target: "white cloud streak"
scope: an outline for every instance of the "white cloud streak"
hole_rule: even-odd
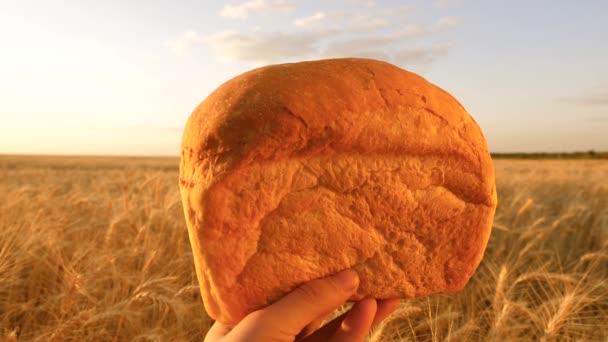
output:
[[[350,3],[356,5],[364,5],[368,7],[373,7],[377,5],[377,2],[373,0],[342,0],[345,2]]]
[[[365,12],[354,12],[338,11],[328,12],[322,11],[294,20],[294,25],[303,29],[316,30],[329,28],[351,32],[357,32],[375,30],[389,27],[392,19],[396,18],[399,23],[411,13],[411,8],[404,6],[399,7],[387,8],[377,8],[371,9]]]
[[[439,19],[436,24],[435,27],[437,31],[449,31],[455,28],[459,23],[460,22],[458,18],[451,16],[446,16]]]
[[[328,31],[324,32],[281,32],[250,34],[246,34],[235,31],[224,31],[209,36],[205,40],[215,51],[219,59],[226,62],[252,62],[258,64],[265,64],[284,59],[314,56],[318,50],[318,45],[321,40],[334,33]]]
[[[220,12],[221,17],[236,18],[246,18],[254,14],[266,14],[279,12],[280,13],[290,13],[295,9],[295,5],[292,2],[284,0],[251,0],[238,5],[225,5]]]
[[[305,28],[318,27],[320,23],[324,22],[324,21],[326,17],[327,16],[325,12],[317,12],[315,14],[297,19],[294,22],[295,25],[299,27]]]
[[[422,44],[409,42],[451,31],[459,24],[458,18],[450,16],[441,17],[433,23],[422,25],[410,20],[412,9],[406,6],[381,8],[373,6],[361,11],[319,11],[293,20],[293,28],[275,32],[266,32],[259,30],[245,32],[230,30],[219,32],[202,38],[195,31],[187,31],[177,38],[166,42],[166,45],[179,55],[187,55],[190,45],[204,43],[215,52],[218,60],[228,63],[251,63],[259,65],[299,60],[307,58],[367,57],[389,61],[403,65],[429,66],[438,58],[445,56],[452,45],[448,43]],[[293,9],[292,3],[286,1],[252,0],[237,6],[225,6],[220,15],[236,18],[246,17],[254,13],[267,13],[273,11],[289,11]]]
[[[451,6],[458,2],[458,0],[435,0],[434,3],[435,7],[442,9],[446,9]]]
[[[447,55],[449,48],[454,44],[448,43],[442,43],[429,46],[407,48],[397,51],[394,56],[394,61],[401,65],[428,65],[435,61],[438,58]]]
[[[563,100],[572,103],[581,105],[602,106],[608,106],[608,87],[598,87],[578,96],[564,97]]]
[[[379,34],[375,36],[358,39],[354,39],[329,43],[324,53],[324,57],[371,56],[381,56],[385,58],[378,58],[390,60],[403,65],[413,65],[430,64],[438,58],[446,55],[449,49],[453,44],[449,43],[403,48],[404,42],[429,36],[454,29],[458,22],[456,18],[450,17],[442,17],[435,24],[429,27],[425,27],[417,24],[407,24],[402,28],[389,34]]]

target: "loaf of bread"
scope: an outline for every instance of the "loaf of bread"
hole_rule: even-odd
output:
[[[273,65],[251,70],[224,83],[203,101],[188,119],[183,136],[179,180],[185,215],[203,301],[209,316],[226,324],[234,324],[251,312],[276,301],[301,283],[352,267],[360,275],[360,286],[352,301],[368,296],[380,299],[417,297],[458,291],[463,288],[481,261],[490,233],[497,201],[493,166],[486,141],[478,125],[454,97],[417,75],[385,62],[370,59],[346,58]]]

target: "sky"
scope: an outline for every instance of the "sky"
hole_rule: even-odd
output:
[[[608,150],[608,1],[528,1],[434,0],[427,1],[315,0],[149,1],[138,0],[14,1],[0,0],[0,154],[178,155],[183,127],[190,113],[216,88],[231,78],[250,69],[269,64],[338,57],[368,57],[384,60],[416,73],[454,95],[481,126],[492,152],[511,152]]]

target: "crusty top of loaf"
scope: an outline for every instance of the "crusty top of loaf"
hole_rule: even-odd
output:
[[[494,170],[485,139],[480,128],[459,102],[450,94],[419,76],[383,61],[360,58],[340,58],[273,65],[252,70],[227,81],[206,98],[195,110],[187,122],[182,141],[182,166],[180,182],[183,187],[191,187],[195,182],[216,180],[219,173],[255,163],[321,154],[326,155],[337,153],[415,155],[443,155],[458,156],[465,171],[477,173],[480,180],[494,180]],[[488,201],[494,188],[493,182],[483,182],[481,187],[474,189],[460,189],[455,183],[452,191],[475,202]],[[186,169],[183,163],[198,164],[197,168]],[[203,165],[208,172],[198,174]]]

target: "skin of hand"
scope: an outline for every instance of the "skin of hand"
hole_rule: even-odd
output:
[[[372,298],[366,298],[355,303],[351,310],[319,328],[324,319],[353,295],[359,286],[359,278],[356,272],[352,270],[344,270],[334,275],[304,283],[278,301],[269,306],[251,313],[234,326],[228,326],[216,321],[206,335],[205,342],[269,341],[280,342],[294,341],[301,342],[329,341],[334,342],[351,341],[363,341],[371,328],[390,315],[399,305],[399,299],[393,299],[377,301]]]

